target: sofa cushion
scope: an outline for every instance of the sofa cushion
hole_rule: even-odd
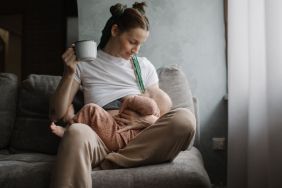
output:
[[[205,170],[200,152],[196,148],[192,147],[189,151],[184,151],[180,152],[178,156],[171,163],[167,163],[152,165],[124,169],[106,170],[100,170],[92,172],[93,187],[109,187],[122,188],[154,188],[158,187],[165,188],[170,188],[174,187],[181,188],[210,188],[210,181],[208,176]]]
[[[60,76],[35,75],[33,74],[23,81],[20,87],[18,101],[18,112],[12,137],[10,149],[12,152],[27,151],[49,153],[56,154],[57,148],[59,142],[59,138],[52,134],[49,128],[50,123],[49,118],[49,103],[50,97],[55,90],[60,80]]]
[[[92,170],[92,177],[93,187],[100,187],[109,188],[113,187],[118,188],[145,188],[143,187],[150,188],[158,187],[167,188],[173,187],[182,188],[210,188],[210,180],[205,170],[200,152],[195,148],[190,149],[192,150],[180,152],[173,162],[161,164],[151,165],[133,168],[109,170]],[[16,154],[12,155],[0,154],[0,187],[3,188],[19,187],[26,188],[48,188],[55,157],[53,156],[35,153],[24,153],[22,154]]]
[[[19,187],[24,188],[48,188],[49,186],[52,169],[55,160],[55,156],[37,153],[21,153],[23,154],[0,154],[0,188],[17,188]],[[0,152],[1,153],[1,149]]]
[[[0,73],[0,125],[0,149],[4,148],[8,146],[14,123],[16,114],[16,106],[17,96],[18,84],[16,75],[8,73]]]
[[[49,127],[50,123],[49,116],[49,103],[51,95],[53,94],[62,76],[41,75],[31,74],[28,78],[21,83],[19,91],[18,104],[18,108],[17,106],[18,113],[15,124],[11,141],[10,151],[14,153],[18,153],[26,151],[33,152],[40,152],[50,154],[56,154],[59,142],[59,138],[53,134],[51,132]],[[76,110],[82,107],[83,103],[83,95],[79,91],[74,100],[74,105]]]

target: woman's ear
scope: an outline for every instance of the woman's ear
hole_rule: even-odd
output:
[[[119,29],[117,24],[114,24],[111,29],[111,35],[114,37],[118,35],[119,33]]]

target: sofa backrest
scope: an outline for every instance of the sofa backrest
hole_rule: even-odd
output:
[[[51,154],[56,154],[59,141],[59,138],[52,134],[49,127],[50,123],[49,116],[49,103],[50,97],[54,92],[61,78],[60,76],[38,75],[33,74],[21,83],[19,88],[18,95],[17,113],[16,120],[13,127],[12,125],[15,118],[15,104],[14,106],[11,111],[12,111],[9,125],[9,129],[7,129],[7,124],[3,124],[0,119],[0,131],[6,128],[6,139],[5,146],[7,146],[10,135],[11,136],[10,147],[10,151],[15,153],[22,152],[39,152]],[[179,66],[175,65],[164,67],[158,69],[158,73],[160,81],[160,88],[167,92],[171,98],[173,103],[173,108],[181,107],[190,109],[194,112],[195,110],[191,91],[187,79]],[[74,101],[76,110],[83,106],[83,98],[79,92]],[[4,84],[0,85],[8,85],[4,87],[14,88],[16,94],[16,89],[14,85]],[[14,98],[9,100],[15,103],[15,95]],[[6,107],[1,110],[7,112]],[[1,98],[8,97],[3,95]],[[13,129],[13,133],[11,134],[11,129]],[[0,103],[3,102],[4,98]],[[1,92],[0,96],[2,96]]]

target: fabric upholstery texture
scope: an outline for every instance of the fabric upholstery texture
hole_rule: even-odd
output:
[[[55,91],[61,77],[56,76],[40,75],[30,75],[27,79],[23,81],[20,87],[19,95],[18,100],[18,112],[12,137],[10,149],[14,153],[23,151],[38,152],[53,154],[56,153],[59,141],[58,137],[52,134],[49,128],[50,123],[49,118],[49,102],[51,94]]]
[[[197,149],[193,147],[191,150],[181,152],[173,162],[161,164],[145,166],[135,168],[108,170],[92,170],[93,187],[102,187],[109,188],[113,187],[118,188],[145,188],[143,187],[152,188],[160,187],[163,188],[206,188],[210,187],[210,184],[208,176],[204,168],[201,155]],[[21,154],[16,154],[10,155],[4,154],[0,154],[0,187],[3,188],[17,187],[24,188],[48,188],[53,164],[54,164],[55,156],[37,153],[23,153]]]
[[[10,151],[14,153],[27,152],[40,152],[48,154],[56,154],[59,142],[59,138],[53,134],[51,132],[49,127],[50,123],[49,116],[49,103],[51,95],[53,94],[61,78],[60,76],[41,75],[31,74],[27,79],[23,81],[19,89],[18,105],[17,110],[17,116],[11,140]],[[81,90],[76,96],[74,100],[74,104],[76,111],[83,106],[83,96]]]
[[[16,113],[16,106],[17,96],[18,84],[17,77],[13,74],[4,73],[0,73],[0,149],[6,148],[8,146],[13,127],[15,119]]]
[[[176,158],[173,162],[155,165],[144,166],[136,168],[122,169],[111,170],[93,171],[92,174],[93,183],[93,187],[110,187],[114,185],[115,188],[145,188],[143,187],[150,188],[206,188],[210,187],[210,184],[208,176],[203,166],[202,158],[200,152],[194,146],[191,150],[187,151],[182,151]]]
[[[52,169],[53,163],[54,165],[55,156],[48,155],[37,153],[24,153],[20,154],[0,154],[0,187],[3,188],[48,188],[50,180]]]

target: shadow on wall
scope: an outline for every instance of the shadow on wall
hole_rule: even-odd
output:
[[[228,128],[226,124],[227,118],[228,103],[227,99],[223,98],[216,106],[210,117],[207,121],[211,122],[209,129],[201,128],[200,147],[200,151],[206,155],[203,155],[204,163],[209,175],[212,180],[214,185],[221,186],[226,185],[227,181],[227,168],[226,170],[227,162],[227,134]],[[223,150],[219,149],[214,149],[214,147],[213,138],[223,138],[225,139],[224,143]],[[215,117],[222,117],[219,122]],[[217,122],[213,124],[212,122]]]

